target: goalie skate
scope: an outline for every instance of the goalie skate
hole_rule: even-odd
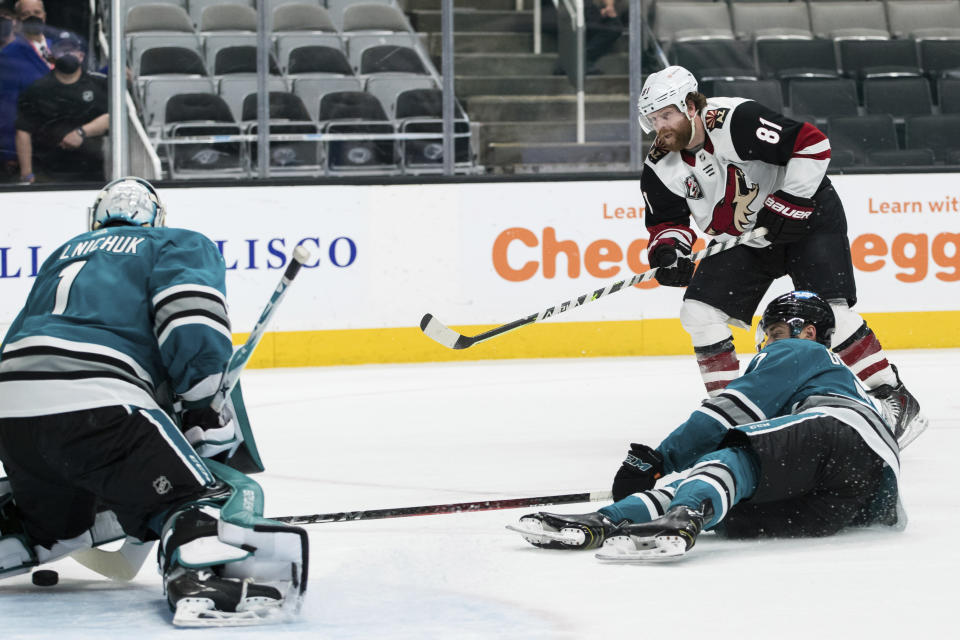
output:
[[[240,580],[224,579],[203,570],[181,569],[182,573],[167,582],[167,595],[174,612],[173,625],[184,627],[246,626],[279,623],[293,619],[299,611],[301,597],[297,589],[289,589],[285,595],[275,586],[255,583],[250,579]]]
[[[596,548],[610,535],[618,529],[618,525],[602,514],[596,513],[575,515],[540,513],[523,516],[517,525],[506,525],[507,529],[519,533],[528,543],[541,548],[571,550]]]

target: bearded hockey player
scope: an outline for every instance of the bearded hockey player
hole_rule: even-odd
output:
[[[831,306],[811,292],[797,291],[775,298],[764,311],[758,330],[758,352],[742,376],[734,380],[720,393],[708,399],[655,448],[633,443],[613,482],[613,497],[617,502],[594,513],[579,515],[540,513],[525,515],[514,529],[538,548],[586,549],[604,546],[597,557],[607,561],[640,562],[678,557],[691,549],[702,530],[713,529],[722,536],[733,538],[826,536],[850,526],[876,524],[903,529],[907,521],[898,499],[899,450],[891,428],[851,371],[828,349],[836,326]],[[672,473],[685,473],[684,478],[654,489],[658,479]]]
[[[0,480],[0,577],[12,576],[69,554],[107,576],[131,579],[156,540],[161,540],[159,559],[164,588],[176,625],[249,624],[283,618],[297,609],[307,581],[307,536],[303,529],[263,519],[263,492],[253,480],[227,465],[200,456],[223,454],[236,439],[237,421],[229,402],[222,416],[208,408],[232,353],[231,328],[225,301],[225,263],[213,242],[195,231],[164,228],[164,209],[153,186],[140,178],[124,178],[105,185],[89,212],[89,231],[64,243],[43,263],[25,305],[9,329],[0,351],[0,458],[9,477]],[[121,553],[95,552],[89,548],[127,536]]]
[[[830,143],[820,130],[808,123],[794,121],[751,100],[727,97],[705,98],[690,71],[675,65],[647,77],[639,99],[640,122],[645,131],[658,133],[642,170],[641,186],[646,205],[645,222],[650,234],[648,249],[650,267],[658,267],[657,281],[664,286],[687,287],[679,318],[690,335],[707,393],[717,396],[740,372],[729,325],[747,328],[764,294],[775,279],[788,274],[796,288],[814,290],[829,302],[837,321],[832,347],[876,398],[882,399],[889,417],[895,421],[897,440],[904,448],[928,426],[915,398],[907,391],[871,329],[853,308],[857,299],[843,204],[826,175],[830,157]],[[689,257],[697,235],[691,226],[691,216],[703,233],[722,242],[759,226],[769,229],[765,237],[704,259],[696,271]]]

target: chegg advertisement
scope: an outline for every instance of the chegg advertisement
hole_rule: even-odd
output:
[[[952,191],[944,175],[836,176],[831,178],[845,205],[853,265],[858,284],[859,310],[876,312],[960,310],[960,188],[960,179]],[[601,185],[570,184],[556,185],[549,193],[551,199],[566,203],[533,207],[511,215],[501,208],[498,214],[488,213],[480,223],[487,238],[491,274],[503,283],[503,290],[532,290],[526,286],[535,283],[538,289],[555,289],[552,284],[563,281],[566,291],[572,294],[580,282],[585,291],[607,279],[625,278],[649,268],[646,252],[648,235],[643,224],[643,202],[636,183],[618,182]],[[661,287],[653,280],[634,285],[651,293],[666,290],[673,303],[663,306],[662,296],[647,297],[642,304],[617,305],[611,298],[597,314],[606,318],[620,317],[620,307],[633,307],[633,317],[675,317],[682,292]],[[775,284],[775,292],[790,287],[787,280]],[[694,247],[695,252],[706,246],[701,236]]]

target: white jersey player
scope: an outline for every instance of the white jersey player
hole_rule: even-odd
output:
[[[824,133],[811,124],[795,121],[754,101],[741,98],[708,98],[698,92],[698,82],[689,71],[676,65],[648,76],[639,99],[640,123],[646,131],[658,133],[642,168],[641,187],[646,204],[645,223],[650,234],[648,249],[650,266],[659,268],[657,279],[662,285],[687,287],[679,318],[690,335],[707,393],[717,396],[740,372],[729,325],[748,328],[760,302],[773,280],[788,274],[796,288],[813,291],[829,302],[838,322],[832,347],[866,387],[888,407],[900,446],[906,446],[928,426],[916,400],[905,388],[869,326],[852,308],[857,300],[844,208],[826,173],[830,158],[830,144]],[[696,235],[690,218],[704,234],[724,241],[757,227],[766,227],[767,236],[704,259],[695,272],[689,257]]]

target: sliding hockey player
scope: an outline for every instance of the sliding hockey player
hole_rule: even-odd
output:
[[[898,499],[899,451],[890,426],[852,373],[828,347],[835,327],[831,306],[811,292],[795,291],[774,299],[764,311],[758,330],[758,349],[765,338],[765,344],[750,363],[744,375],[732,381],[721,393],[710,398],[655,448],[633,443],[613,482],[613,497],[617,502],[594,513],[579,515],[540,513],[524,516],[514,529],[537,547],[564,549],[588,549],[602,546],[598,559],[625,562],[674,558],[687,553],[705,528],[731,538],[827,536],[849,526],[877,524],[903,529],[907,522]],[[658,479],[672,473],[686,473],[684,478],[654,488]]]
[[[907,391],[871,329],[852,308],[857,299],[844,208],[826,173],[830,159],[830,142],[816,126],[787,118],[754,101],[737,98],[705,98],[690,71],[675,65],[648,76],[639,98],[640,123],[645,131],[658,133],[642,168],[641,187],[646,206],[645,223],[650,234],[648,249],[650,266],[659,268],[656,278],[661,285],[687,287],[680,313],[681,323],[690,336],[708,394],[717,395],[740,373],[729,324],[749,329],[752,316],[774,279],[789,274],[796,288],[816,291],[833,307],[837,329],[831,346],[876,398],[883,400],[889,417],[895,420],[897,441],[903,449],[928,426],[915,398]],[[702,260],[697,271],[689,257],[696,235],[690,224],[691,215],[704,234],[724,241],[757,227],[766,227],[766,236]]]
[[[209,407],[232,353],[231,326],[225,302],[225,264],[214,243],[198,232],[164,227],[164,209],[153,186],[140,178],[123,178],[106,184],[89,211],[89,231],[58,247],[40,269],[24,307],[11,326],[0,349],[0,458],[9,477],[0,480],[0,578],[18,574],[69,554],[106,576],[132,579],[155,541],[160,539],[159,563],[166,595],[177,625],[252,624],[286,617],[298,608],[307,580],[307,537],[304,530],[262,518],[263,494],[257,483],[230,466],[200,457],[220,454],[239,437],[230,402],[220,415]],[[127,536],[122,552],[91,552],[89,548]]]

